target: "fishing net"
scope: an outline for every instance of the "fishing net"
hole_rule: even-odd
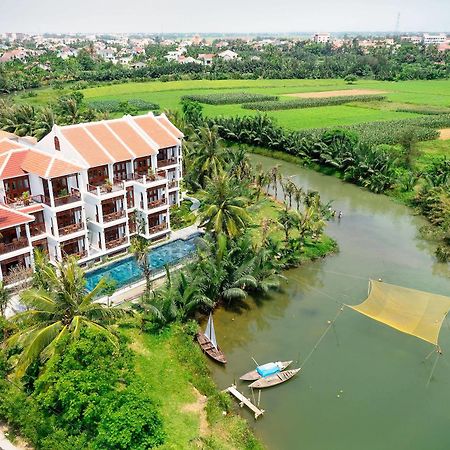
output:
[[[356,306],[346,305],[351,308],[371,318],[403,332],[417,337],[433,344],[437,345],[440,330],[445,317],[450,310],[450,297],[443,296],[397,286],[382,282],[371,280],[369,286],[369,297],[362,303]]]

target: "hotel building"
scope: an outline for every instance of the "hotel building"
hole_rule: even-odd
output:
[[[37,143],[10,135],[0,139],[0,279],[8,284],[10,275],[18,265],[33,270],[33,249],[39,247],[48,253],[51,262],[57,262],[70,255],[76,255],[81,263],[100,259],[105,256],[124,251],[130,244],[130,237],[139,234],[149,240],[159,240],[170,234],[170,206],[180,204],[180,182],[182,178],[182,133],[162,114],[157,117],[151,113],[141,116],[127,116],[117,119],[66,126],[54,126],[49,134]]]

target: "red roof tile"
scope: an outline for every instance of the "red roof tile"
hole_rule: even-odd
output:
[[[142,116],[132,117],[132,120],[157,144],[158,144],[159,148],[164,148],[176,146],[179,144],[178,140],[168,132],[166,128],[159,123],[154,116],[147,115],[149,116]]]
[[[184,137],[184,135],[179,129],[175,127],[165,115],[159,115],[161,116],[156,116],[156,118],[160,124],[164,126],[168,131],[176,137],[180,139]]]
[[[31,222],[35,219],[34,217],[11,209],[4,205],[0,204],[0,230]]]
[[[94,137],[100,142],[102,146],[106,148],[109,154],[117,161],[125,161],[130,159],[135,156],[116,138],[114,134],[105,124],[97,123],[98,124],[87,125],[87,128]]]
[[[108,122],[108,126],[133,152],[137,157],[152,155],[156,154],[157,150],[150,146],[150,144],[142,137],[139,134],[132,126],[123,120],[114,121]]]
[[[26,157],[28,150],[24,150],[22,151],[11,151],[2,155],[1,154],[2,160],[0,158],[0,178],[5,179],[13,178],[23,176],[27,174],[27,172],[23,170],[22,166],[23,162]]]

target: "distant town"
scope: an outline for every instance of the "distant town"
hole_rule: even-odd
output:
[[[276,36],[264,37],[238,37],[234,35],[225,39],[196,35],[189,37],[176,37],[166,38],[161,36],[114,34],[100,35],[92,34],[60,35],[13,33],[0,33],[0,64],[16,60],[25,61],[50,53],[62,59],[76,57],[82,49],[87,49],[91,55],[106,62],[137,68],[141,68],[159,56],[170,62],[182,64],[199,64],[207,66],[212,64],[214,60],[233,61],[245,57],[255,61],[259,60],[258,53],[271,46],[289,49],[300,41],[328,45],[333,49],[338,49],[344,46],[357,45],[365,52],[375,48],[394,47],[406,42],[421,46],[436,46],[438,51],[444,52],[450,49],[450,37],[445,33],[431,33],[398,35],[343,37],[326,32],[319,32],[307,37],[299,37],[284,38]],[[44,70],[51,71],[50,65],[40,62],[39,67]],[[146,51],[149,47],[154,48],[153,52]]]

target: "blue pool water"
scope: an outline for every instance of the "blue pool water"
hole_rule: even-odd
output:
[[[142,272],[135,261],[134,257],[131,256],[92,271],[86,274],[86,286],[89,291],[93,289],[100,280],[105,277],[114,280],[117,284],[117,288],[136,282],[143,278]],[[196,248],[196,240],[199,235],[195,235],[186,240],[179,239],[152,249],[149,255],[149,261],[153,271],[157,272],[163,268],[166,264],[171,265],[178,262],[193,253]]]

